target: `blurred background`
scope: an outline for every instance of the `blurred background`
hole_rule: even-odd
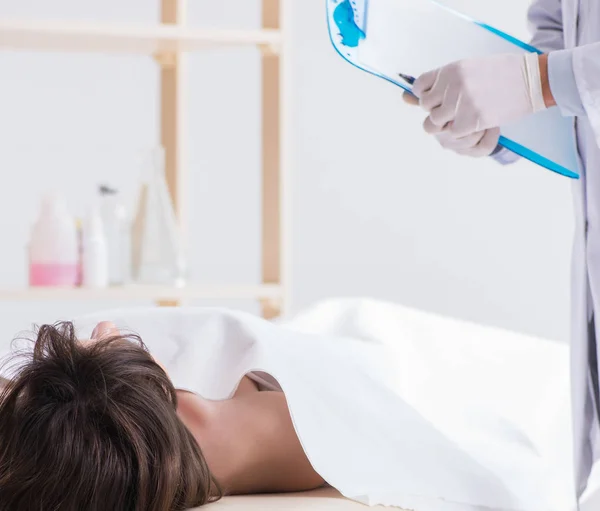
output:
[[[424,114],[403,104],[399,89],[351,67],[337,56],[328,39],[324,0],[293,1],[291,58],[293,79],[289,109],[292,122],[292,309],[297,310],[327,296],[364,296],[385,299],[434,312],[560,340],[567,340],[569,308],[569,267],[572,221],[570,181],[523,162],[504,168],[489,160],[467,160],[443,151],[420,130]],[[115,55],[0,51],[0,168],[4,182],[0,189],[0,289],[24,286],[27,281],[26,244],[44,192],[57,189],[66,199],[73,215],[82,215],[96,196],[98,183],[109,183],[133,202],[139,183],[142,158],[158,141],[158,67],[150,57]],[[194,53],[189,56],[188,166],[190,183],[186,190],[189,205],[188,244],[192,280],[199,284],[259,282],[260,274],[260,52],[245,48]],[[0,0],[0,19],[22,18],[155,23],[160,4],[155,0]],[[53,321],[117,305],[109,302],[58,303],[0,302],[0,338],[6,339],[35,322]],[[254,28],[260,25],[260,3],[256,0],[189,0],[188,25],[201,27]],[[452,6],[527,40],[526,1],[447,0]],[[220,304],[256,311],[256,303],[236,301]]]

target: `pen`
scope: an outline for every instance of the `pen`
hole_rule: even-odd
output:
[[[410,85],[414,84],[416,80],[416,78],[410,75],[405,74],[401,73],[398,73],[398,77],[399,76],[406,82]],[[406,90],[406,92],[416,98],[417,96],[411,91]]]
[[[402,73],[398,73],[398,75],[408,83],[411,85],[413,85],[416,80],[416,78]]]

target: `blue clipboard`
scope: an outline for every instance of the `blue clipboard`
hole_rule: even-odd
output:
[[[326,0],[328,28],[332,44],[339,55],[355,67],[394,84],[410,92],[412,88],[411,84],[400,77],[399,72],[417,76],[423,72],[460,59],[485,54],[513,52],[542,52],[534,47],[487,24],[475,20],[443,5],[434,0]],[[570,178],[578,179],[578,160],[572,119],[562,117],[558,108],[553,107],[509,126],[501,126],[500,145],[522,157],[551,171]]]

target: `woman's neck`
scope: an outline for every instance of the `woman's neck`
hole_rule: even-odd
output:
[[[181,399],[178,413],[199,443],[212,473],[227,493],[233,494],[307,490],[320,486],[325,482],[312,468],[302,448],[294,429],[284,395],[278,392],[243,392],[229,400],[216,402],[204,400],[197,396],[189,394]]]

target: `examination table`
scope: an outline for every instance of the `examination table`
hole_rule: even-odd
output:
[[[303,511],[307,510],[314,511],[365,511],[372,510],[377,511],[394,509],[400,511],[400,508],[393,508],[382,506],[370,507],[344,498],[334,488],[323,488],[314,491],[289,494],[282,494],[226,497],[220,501],[203,508],[209,511]]]

